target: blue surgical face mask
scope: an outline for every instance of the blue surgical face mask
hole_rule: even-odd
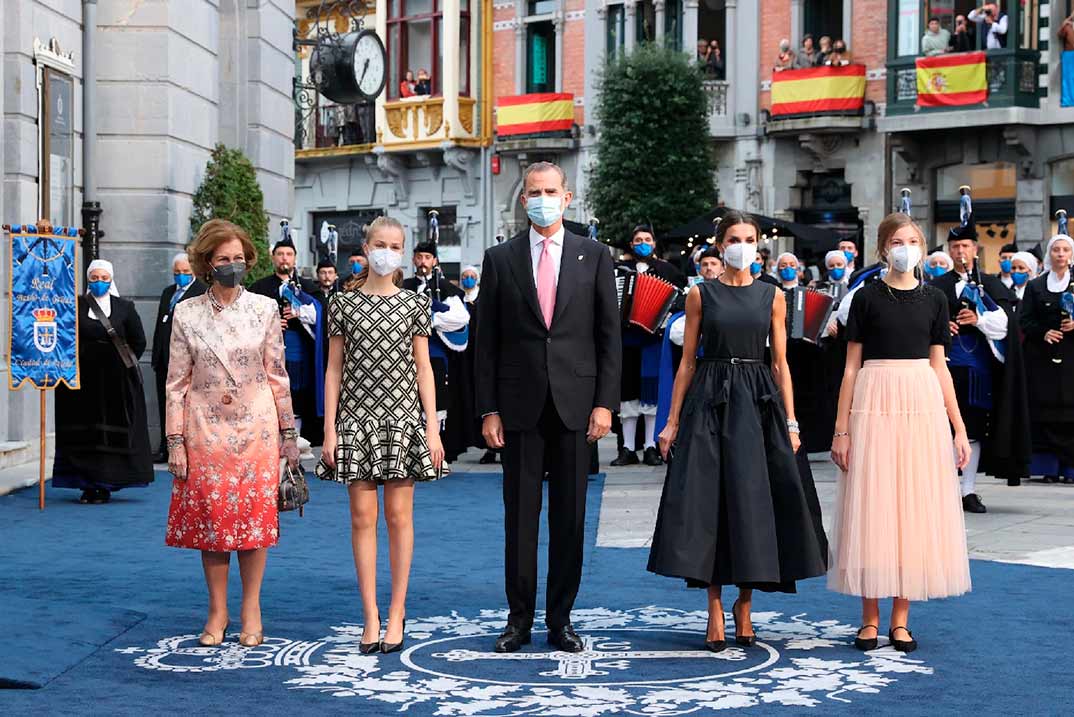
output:
[[[761,274],[762,266],[761,262],[753,262],[750,266],[751,275],[755,276]]]
[[[790,267],[785,267],[779,270],[779,277],[785,282],[790,282],[796,280],[798,276],[796,268]]]
[[[178,273],[174,273],[174,279],[175,283],[179,288],[183,288],[191,284],[194,278],[192,274]]]
[[[844,255],[848,264],[854,261],[855,257],[854,253],[849,251],[843,251]]]
[[[563,210],[562,203],[562,197],[541,195],[536,197],[528,197],[526,201],[526,209],[529,219],[539,227],[548,227],[554,224],[561,218]]]
[[[351,263],[351,269],[353,274],[358,274],[364,270],[364,265],[361,261],[356,261]]]
[[[1028,280],[1029,276],[1028,272],[1011,272],[1011,276],[1013,283],[1017,286],[1021,286],[1025,284]]]
[[[1008,274],[1012,273],[1012,260],[1001,260],[1000,265],[1001,273]]]
[[[111,286],[111,281],[90,281],[88,284],[88,289],[92,295],[98,298],[104,297],[108,293]]]
[[[646,243],[640,243],[633,245],[633,251],[638,257],[647,258],[653,254],[653,245]]]
[[[831,280],[836,281],[841,281],[845,275],[846,269],[843,267],[833,267],[828,270],[828,274]]]
[[[933,277],[933,278],[937,278],[945,274],[948,270],[943,266],[938,264],[930,267],[928,266],[925,267],[927,273]]]
[[[460,282],[461,286],[465,289],[474,289],[477,285],[477,279],[471,276],[467,276],[462,278]]]

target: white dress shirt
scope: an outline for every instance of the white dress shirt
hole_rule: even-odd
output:
[[[553,265],[555,281],[557,288],[560,270],[565,232],[562,225],[559,230],[549,238],[553,241],[549,247],[549,252]],[[531,226],[529,235],[530,243],[532,269],[535,288],[537,284],[537,275],[540,258],[544,248],[543,244],[545,237],[540,234]]]
[[[986,27],[987,34],[986,39],[986,49],[1000,49],[1004,47],[1003,40],[1008,31],[1008,18],[1005,13],[1001,13],[999,19],[988,25],[985,19],[984,13],[978,13],[975,8],[969,12],[967,16],[969,20],[978,24],[979,26]]]
[[[979,314],[976,328],[982,332],[989,340],[1002,340],[1007,337],[1008,329],[1008,316],[1001,308],[996,309]],[[956,284],[955,291],[955,296],[961,296],[966,284],[966,275],[959,272],[959,280]],[[955,322],[955,316],[950,316],[951,320]]]

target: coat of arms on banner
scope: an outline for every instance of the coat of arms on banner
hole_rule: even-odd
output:
[[[33,342],[35,347],[43,353],[50,353],[57,347],[57,326],[55,320],[57,312],[53,309],[45,308],[37,308],[32,313],[34,318],[33,327]]]

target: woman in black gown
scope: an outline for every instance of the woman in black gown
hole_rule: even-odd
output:
[[[726,214],[716,233],[726,267],[724,275],[689,290],[683,357],[677,373],[667,425],[660,436],[661,451],[670,458],[648,565],[650,572],[686,579],[688,585],[708,588],[709,620],[705,643],[715,653],[725,648],[721,586],[737,584],[740,596],[731,610],[736,622],[736,643],[749,646],[755,641],[749,616],[753,590],[795,592],[795,581],[824,574],[827,565],[823,528],[809,504],[817,505],[815,491],[801,480],[794,455],[800,444],[786,354],[785,300],[776,287],[750,278],[750,266],[756,253],[759,228],[752,216],[733,211]],[[772,368],[764,363],[765,341],[770,337]],[[697,359],[700,341],[703,356]]]
[[[80,503],[108,503],[112,492],[128,487],[149,485],[153,478],[144,393],[138,360],[146,348],[146,338],[133,302],[120,298],[113,282],[113,270],[110,261],[95,260],[87,272],[89,291],[78,299],[78,314],[80,390],[74,391],[62,386],[56,389],[56,448],[52,481],[53,487],[82,489]],[[91,300],[96,302],[118,335],[129,348],[132,367],[127,367],[103,324],[89,306]]]
[[[1045,258],[1045,272],[1027,284],[1017,312],[1024,337],[1023,345],[1033,442],[1032,474],[1043,474],[1047,482],[1062,481],[1074,484],[1074,332],[1074,310],[1074,285],[1071,280],[1071,266],[1074,261],[1074,240],[1065,235],[1057,235],[1050,240]]]

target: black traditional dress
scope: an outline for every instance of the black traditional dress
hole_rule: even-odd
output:
[[[1074,334],[1066,333],[1063,340],[1056,344],[1049,344],[1044,341],[1045,332],[1052,329],[1058,330],[1062,319],[1061,297],[1063,292],[1050,290],[1048,283],[1048,272],[1027,283],[1018,314],[1024,338],[1024,357],[1032,430],[1034,474],[1067,474],[1066,468],[1074,469]],[[1047,468],[1042,466],[1057,463],[1057,467]]]
[[[80,390],[74,391],[60,385],[55,392],[56,447],[53,471],[53,486],[59,488],[118,490],[127,487],[148,485],[154,478],[148,432],[145,396],[139,367],[126,368],[113,342],[100,321],[90,317],[85,297],[78,297],[78,313]],[[118,335],[124,339],[136,358],[140,358],[147,344],[143,328],[133,302],[112,295],[109,320]]]
[[[782,399],[764,357],[776,287],[756,280],[748,286],[729,286],[717,280],[698,285],[702,300],[701,341],[703,354],[683,404],[677,441],[666,477],[648,564],[649,571],[668,576],[685,578],[690,586],[729,585],[773,591],[795,592],[795,581],[825,574],[827,550],[815,490],[801,480],[790,442]]]

